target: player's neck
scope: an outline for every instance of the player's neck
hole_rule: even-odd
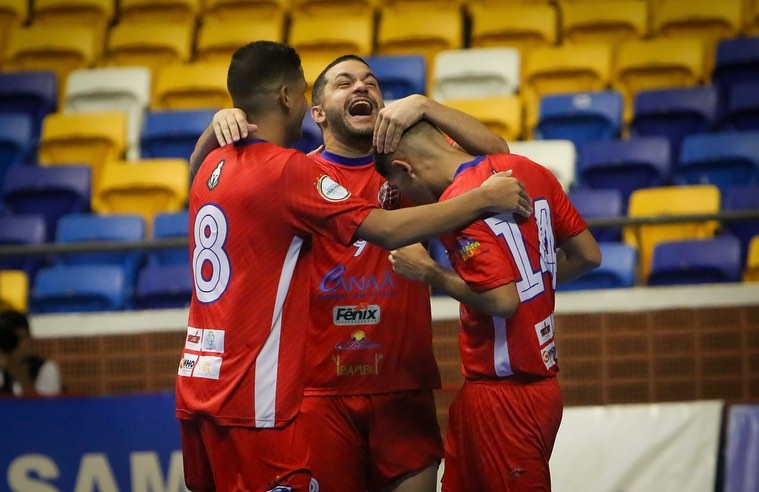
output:
[[[283,147],[285,147],[291,143],[289,140],[286,129],[287,122],[284,119],[272,117],[260,116],[252,120],[257,124],[259,129],[254,133],[249,135],[250,138],[265,140],[273,144]]]
[[[364,138],[357,138],[346,140],[337,139],[332,134],[324,134],[324,150],[337,155],[350,158],[364,157],[372,154],[372,141],[371,136]]]

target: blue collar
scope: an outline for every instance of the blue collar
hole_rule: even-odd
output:
[[[482,162],[486,157],[485,155],[479,155],[472,160],[461,164],[456,171],[453,178],[455,179],[460,173],[467,169],[475,166]]]
[[[239,147],[245,146],[258,143],[266,143],[269,141],[262,139],[251,138],[249,139],[245,139],[238,141],[234,143],[234,146]]]
[[[357,157],[354,158],[341,156],[324,150],[320,154],[321,157],[326,160],[334,163],[349,166],[360,166],[369,164],[373,163],[373,157],[371,154],[367,156]]]

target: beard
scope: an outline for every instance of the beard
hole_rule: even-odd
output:
[[[334,110],[336,111],[325,111],[325,115],[330,129],[333,134],[344,139],[363,142],[372,140],[374,130],[373,126],[361,127],[357,127],[351,124],[344,115],[342,111]]]

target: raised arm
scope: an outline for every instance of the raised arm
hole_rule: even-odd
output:
[[[195,174],[207,156],[214,150],[222,146],[236,142],[246,137],[258,129],[256,125],[247,122],[247,116],[243,110],[235,108],[229,108],[218,111],[213,117],[211,122],[201,135],[191,155],[189,163],[190,169],[191,183]]]

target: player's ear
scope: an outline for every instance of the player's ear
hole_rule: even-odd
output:
[[[318,124],[320,124],[325,121],[326,117],[325,113],[322,107],[318,105],[314,105],[311,109],[311,115],[314,121]]]
[[[413,176],[414,172],[413,167],[406,161],[399,159],[394,159],[391,164],[392,167],[400,172],[409,176]]]
[[[293,103],[293,94],[290,88],[286,84],[281,86],[278,92],[278,100],[280,104],[284,107],[289,109]]]

